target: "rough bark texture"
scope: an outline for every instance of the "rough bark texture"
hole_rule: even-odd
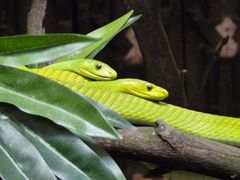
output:
[[[169,90],[170,96],[167,101],[170,102],[174,102],[174,103],[182,106],[186,106],[186,99],[184,90],[184,86],[183,75],[178,68],[170,46],[162,20],[161,13],[161,1],[157,0],[143,0],[141,1],[135,0],[130,1],[131,8],[135,10],[137,14],[145,14],[136,24],[136,29],[135,29],[138,39],[143,56],[146,62],[147,80],[164,87]]]
[[[43,29],[42,28],[43,20],[45,16],[45,13],[47,4],[47,0],[32,0],[31,8],[28,14],[27,21],[27,33],[30,34],[41,34]]]
[[[140,127],[135,130],[119,130],[123,137],[123,140],[118,141],[114,141],[103,139],[96,139],[98,143],[105,147],[106,150],[110,152],[113,156],[120,157],[127,157],[140,160],[158,163],[161,164],[161,168],[166,169],[169,171],[174,170],[188,170],[204,174],[223,179],[240,179],[240,149],[235,147],[216,142],[211,141],[190,136],[171,127],[160,121],[158,128],[146,127]]]

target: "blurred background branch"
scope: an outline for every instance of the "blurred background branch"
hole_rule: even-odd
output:
[[[31,7],[31,8],[27,16],[27,33],[30,34],[39,34],[43,33],[43,22],[45,15],[47,4],[47,0],[32,0]]]

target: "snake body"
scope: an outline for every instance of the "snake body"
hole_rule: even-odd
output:
[[[72,82],[72,81],[76,83],[79,82],[88,81],[88,79],[73,72],[65,71],[65,70],[46,68],[47,69],[43,68],[39,69],[35,68],[31,69],[24,66],[20,66],[22,67],[17,67],[20,69],[37,74],[55,81],[63,83],[66,82]]]
[[[134,123],[146,125],[155,125],[156,121],[160,119],[177,129],[178,129],[192,135],[209,139],[237,146],[240,146],[240,118],[236,118],[216,115],[200,112],[195,111],[183,108],[169,104],[163,103],[158,104],[135,96],[128,94],[117,92],[108,91],[96,89],[85,86],[78,86],[66,85],[71,89],[87,96],[113,110],[127,119],[131,122]]]
[[[66,83],[66,80],[60,80],[58,82],[75,91],[87,96],[111,109],[124,117],[133,123],[147,125],[154,125],[157,120],[162,120],[173,127],[180,130],[192,135],[209,139],[237,146],[240,146],[240,118],[237,118],[222,116],[199,112],[175,106],[170,104],[162,103],[155,103],[151,101],[125,93],[110,91],[115,89],[116,84],[113,82],[108,83],[105,88],[100,88],[91,86],[86,83],[73,83],[73,81]],[[50,76],[43,73],[43,76],[51,78]]]

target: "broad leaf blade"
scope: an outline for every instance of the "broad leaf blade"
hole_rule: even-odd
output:
[[[106,165],[98,155],[92,150],[79,138],[73,136],[69,134],[55,134],[55,136],[50,136],[46,137],[46,140],[51,144],[59,151],[63,153],[67,159],[68,159],[72,162],[83,171],[92,179],[103,179],[101,180],[110,179],[124,179],[121,177],[124,177],[120,170],[120,174],[115,174],[112,170],[116,168],[114,166],[110,167]]]
[[[93,179],[125,179],[121,171],[116,164],[112,159],[101,147],[97,146],[91,144],[90,148],[80,139],[64,129],[41,117],[36,116],[24,113],[13,106],[4,103],[0,103],[0,111],[6,114],[11,117],[11,119],[17,120],[19,121],[36,133],[46,141],[65,157],[65,158],[71,162],[80,169],[84,171],[87,175]],[[94,147],[94,149],[89,149]]]
[[[19,36],[0,38],[0,45],[1,43],[0,52],[0,64],[3,65],[12,66],[25,65],[44,62],[48,61],[67,55],[74,53],[96,42],[96,39],[87,36],[75,34],[61,34],[57,35],[50,35],[28,36]],[[18,42],[19,38],[21,41]]]
[[[83,134],[91,136],[103,137],[117,139],[122,137],[117,132],[105,119],[101,113],[97,109],[78,94],[63,86],[55,82],[32,73],[9,67],[1,66],[0,64],[0,102],[5,102],[13,104],[18,107],[22,110],[29,113],[39,115],[45,117],[77,134]]]
[[[38,180],[47,179],[56,179],[47,165],[39,153],[33,145],[20,133],[12,126],[9,119],[1,118],[0,121],[0,144],[2,152],[5,153],[5,157],[6,157],[6,153],[7,151],[8,157],[11,157],[9,164],[14,165],[16,166],[14,167],[18,167],[19,172],[18,173],[23,175],[20,177],[25,177],[29,179],[40,179]],[[7,172],[1,172],[1,175],[5,174],[5,176]],[[5,168],[0,171],[6,170]],[[15,173],[17,173],[16,170]]]
[[[83,179],[90,180],[90,178],[76,166],[74,164],[64,157],[64,154],[59,153],[56,149],[52,147],[46,142],[42,139],[36,134],[27,129],[26,127],[17,125],[16,123],[12,123],[16,129],[30,141],[38,150],[48,165],[52,170],[56,176],[62,179]],[[62,141],[63,145],[65,145],[64,141],[63,143]]]
[[[115,162],[102,147],[97,144],[91,137],[81,136],[81,138],[85,144],[86,143],[101,159],[102,163],[104,163],[106,167],[108,167],[112,172],[115,176],[122,180],[126,179],[122,173],[122,172],[118,166]]]
[[[114,21],[98,29],[87,34],[89,36],[96,38],[101,38],[100,40],[94,43],[86,48],[81,50],[74,54],[59,59],[56,61],[63,61],[71,59],[84,58],[88,57],[92,57],[94,56],[90,54],[97,54],[107,43],[109,41],[115,36],[126,23],[129,19],[133,12],[134,11],[130,11],[130,12],[121,17]]]
[[[1,146],[0,147],[0,177],[7,180],[10,179],[15,179],[17,178],[19,180],[28,180],[28,179],[14,161],[5,149]]]
[[[19,52],[32,50],[57,46],[65,44],[86,41],[91,41],[95,40],[93,38],[78,34],[46,34],[42,35],[26,35],[8,36],[4,36],[0,37],[0,45],[1,43],[0,50],[0,55],[5,54],[15,53]]]

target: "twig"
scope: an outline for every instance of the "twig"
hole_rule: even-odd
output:
[[[215,50],[209,59],[209,61],[206,67],[206,71],[205,69],[203,76],[202,81],[198,90],[195,96],[198,96],[202,94],[206,85],[206,84],[209,74],[211,71],[218,58],[223,47],[223,46],[227,44],[229,40],[229,36],[228,36],[224,38],[223,38],[217,46]]]

